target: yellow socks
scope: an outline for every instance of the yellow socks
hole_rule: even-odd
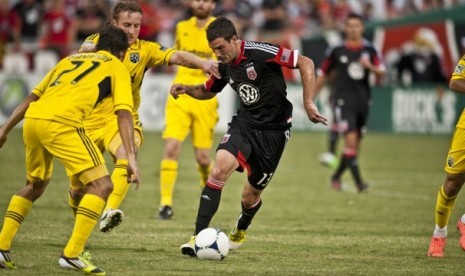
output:
[[[173,193],[178,173],[178,162],[174,160],[163,159],[161,163],[160,170],[160,191],[161,197],[160,202],[160,206],[166,206],[164,205],[172,206],[173,202]]]
[[[126,196],[129,189],[130,185],[127,180],[127,169],[128,161],[123,159],[124,160],[117,160],[115,167],[111,176],[111,179],[113,183],[114,187],[113,191],[108,198],[106,208],[105,206],[105,211],[109,209],[118,209]]]
[[[449,218],[455,203],[455,198],[456,200],[457,196],[449,197],[445,194],[443,186],[442,185],[438,193],[435,211],[435,222],[438,227],[443,228],[448,225]]]
[[[77,257],[83,251],[87,241],[91,234],[93,229],[97,223],[105,205],[105,201],[101,198],[95,195],[91,194],[86,194],[82,199],[77,210],[74,228],[70,239],[63,252],[65,256],[69,258],[73,258]]]
[[[0,250],[9,250],[11,246],[13,240],[17,232],[28,213],[32,205],[32,201],[20,196],[14,195],[11,200],[5,215],[4,222],[2,230],[0,234]]]
[[[197,169],[200,175],[200,186],[202,190],[203,190],[206,184],[206,182],[209,176],[211,169],[213,165],[211,162],[210,164],[207,168],[201,167],[199,164]]]

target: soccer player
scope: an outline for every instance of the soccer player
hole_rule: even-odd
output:
[[[16,109],[0,130],[0,148],[5,142],[9,131],[24,118],[23,135],[25,145],[27,177],[26,186],[13,196],[7,209],[0,237],[0,268],[17,269],[11,258],[10,250],[14,237],[32,206],[33,202],[41,196],[49,183],[53,169],[53,161],[55,157],[63,163],[69,176],[74,179],[74,189],[82,190],[84,194],[76,209],[75,224],[70,238],[59,259],[59,264],[62,268],[76,270],[95,275],[105,275],[104,271],[80,255],[103,210],[106,201],[113,188],[102,154],[86,133],[83,124],[95,106],[107,98],[112,99],[112,108],[117,115],[119,131],[128,157],[127,173],[132,182],[140,183],[140,174],[133,145],[134,141],[132,114],[133,105],[129,73],[121,61],[126,51],[128,40],[126,34],[118,28],[108,26],[100,32],[100,39],[96,53],[75,54],[61,60],[32,91],[32,92]]]
[[[165,141],[165,150],[163,159],[160,166],[160,200],[159,219],[170,219],[173,214],[173,193],[178,172],[178,160],[182,143],[191,131],[198,171],[200,175],[200,186],[203,190],[211,168],[210,152],[213,143],[214,129],[218,119],[217,109],[218,101],[216,97],[204,101],[200,101],[187,95],[181,95],[178,100],[168,97],[165,110],[165,126],[162,136]],[[194,16],[177,24],[176,29],[175,49],[188,51],[206,59],[213,59],[214,55],[206,39],[206,29],[209,23],[216,19],[210,15],[215,7],[215,0],[191,0],[191,8]],[[207,80],[206,76],[201,70],[179,67],[174,83],[191,84],[199,84]]]
[[[158,43],[138,39],[142,18],[142,9],[136,1],[127,1],[123,0],[115,4],[112,11],[112,24],[122,29],[128,36],[129,42],[125,58],[123,62],[130,72],[134,105],[133,115],[135,132],[135,146],[137,152],[143,141],[142,124],[139,120],[138,109],[141,101],[140,90],[145,72],[150,68],[161,65],[180,65],[191,68],[200,68],[204,72],[211,74],[217,74],[217,61],[204,60],[191,53],[163,47]],[[94,111],[85,123],[85,127],[90,137],[102,151],[107,150],[114,158],[115,166],[111,176],[114,185],[114,189],[109,198],[100,222],[100,231],[108,232],[121,223],[124,217],[123,213],[119,208],[129,189],[125,168],[127,164],[127,155],[118,134],[116,120],[111,109],[111,103],[103,101]],[[80,47],[80,52],[91,52],[95,50],[95,46],[99,39],[98,34],[89,36]],[[70,188],[69,205],[75,210],[83,192]]]
[[[292,119],[292,105],[287,99],[286,85],[281,66],[299,69],[303,86],[303,102],[309,119],[315,123],[326,123],[326,118],[320,115],[313,101],[315,81],[313,61],[294,50],[287,49],[273,44],[240,40],[237,36],[236,30],[232,22],[224,17],[219,17],[207,27],[207,38],[209,45],[220,62],[219,67],[221,78],[212,77],[203,84],[195,85],[173,84],[169,92],[175,98],[184,93],[198,99],[211,99],[228,84],[236,91],[240,99],[240,108],[230,123],[228,132],[222,138],[217,149],[216,160],[201,195],[194,233],[189,242],[180,247],[183,255],[195,256],[194,247],[195,235],[209,226],[211,220],[219,206],[222,189],[231,174],[235,171],[243,172],[247,168],[247,181],[243,189],[241,202],[242,210],[235,227],[229,235],[231,249],[236,249],[245,241],[246,231],[263,203],[260,196],[270,181],[280,160],[285,145],[289,138]]]
[[[437,197],[435,212],[435,227],[428,251],[428,256],[433,257],[443,257],[448,232],[447,229],[448,222],[458,194],[465,182],[465,153],[464,149],[465,137],[465,111],[463,111],[457,123],[456,127],[446,160],[445,167],[446,177],[443,184],[440,188]],[[455,92],[465,94],[465,56],[462,56],[453,73],[448,87]],[[465,215],[462,215],[457,222],[457,227],[461,236],[459,242],[461,247],[465,252]]]
[[[324,84],[328,75],[332,74],[332,95],[334,120],[333,125],[344,137],[344,144],[340,161],[331,178],[331,187],[337,190],[342,190],[341,177],[344,171],[349,168],[352,174],[358,192],[367,191],[368,187],[361,175],[358,160],[359,151],[362,137],[366,127],[371,98],[369,80],[369,76],[372,71],[377,77],[382,77],[385,72],[385,67],[379,54],[372,44],[363,38],[364,25],[363,20],[360,16],[351,13],[346,20],[344,29],[345,39],[341,44],[327,50],[326,57],[317,72],[316,91],[318,92]],[[337,136],[333,135],[334,144],[337,140]]]

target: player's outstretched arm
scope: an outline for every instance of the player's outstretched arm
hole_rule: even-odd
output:
[[[299,55],[296,66],[299,70],[303,87],[303,103],[309,119],[314,123],[321,123],[327,126],[327,120],[324,116],[320,114],[314,102],[315,92],[316,94],[315,85],[315,73],[314,64],[312,60],[305,56]]]
[[[170,89],[170,94],[176,99],[182,94],[187,94],[194,98],[202,100],[205,100],[213,98],[217,94],[207,91],[204,84],[196,85],[173,84]]]
[[[182,66],[195,69],[200,69],[209,76],[213,75],[214,76],[219,79],[221,78],[218,68],[218,62],[213,60],[204,60],[193,54],[185,51],[177,51],[170,57],[169,64],[171,65],[173,64]]]
[[[136,183],[136,188],[138,188],[140,184],[140,171],[136,159],[136,149],[134,141],[134,129],[132,115],[131,111],[125,110],[117,110],[116,113],[117,114],[119,131],[121,138],[127,154],[128,162],[128,182]]]
[[[6,141],[7,140],[7,136],[10,131],[14,127],[23,119],[26,112],[30,104],[31,103],[36,101],[40,98],[38,96],[32,93],[29,95],[18,105],[10,116],[5,123],[0,129],[0,149]]]

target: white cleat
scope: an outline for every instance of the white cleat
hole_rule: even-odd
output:
[[[121,224],[124,218],[124,214],[121,210],[117,209],[109,209],[103,213],[100,224],[100,231],[106,233],[110,232],[111,230]]]

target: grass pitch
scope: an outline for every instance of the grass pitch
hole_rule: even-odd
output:
[[[331,170],[320,165],[317,160],[317,155],[326,149],[326,133],[294,132],[288,144],[276,174],[263,195],[263,205],[248,232],[248,241],[237,251],[232,251],[224,261],[201,261],[194,258],[183,257],[178,247],[187,241],[192,233],[200,194],[199,182],[190,141],[185,142],[179,165],[180,171],[175,192],[174,218],[170,221],[160,221],[157,217],[159,198],[159,166],[163,150],[163,143],[159,133],[146,133],[144,144],[139,156],[139,164],[142,171],[142,187],[136,192],[132,187],[122,207],[126,217],[122,225],[109,234],[104,234],[95,229],[87,247],[93,254],[93,262],[107,271],[107,275],[347,275],[463,275],[465,268],[465,253],[460,250],[455,222],[465,210],[463,191],[459,196],[449,224],[449,237],[444,259],[432,259],[425,256],[434,225],[434,209],[437,192],[444,178],[443,168],[450,136],[395,135],[370,132],[363,142],[360,161],[363,176],[371,184],[368,194],[356,194],[349,172],[344,174],[347,192],[335,192],[328,187]],[[2,275],[79,275],[78,272],[62,270],[58,265],[58,259],[73,227],[73,215],[67,204],[68,181],[61,164],[57,162],[52,181],[42,198],[37,201],[22,226],[13,244],[12,255],[19,269],[15,271],[1,271]],[[0,149],[0,216],[3,217],[11,196],[25,184],[24,153],[20,130],[13,130],[4,148]],[[240,211],[240,195],[245,178],[244,174],[235,173],[224,188],[220,208],[211,225],[223,229],[227,234],[233,226]]]

